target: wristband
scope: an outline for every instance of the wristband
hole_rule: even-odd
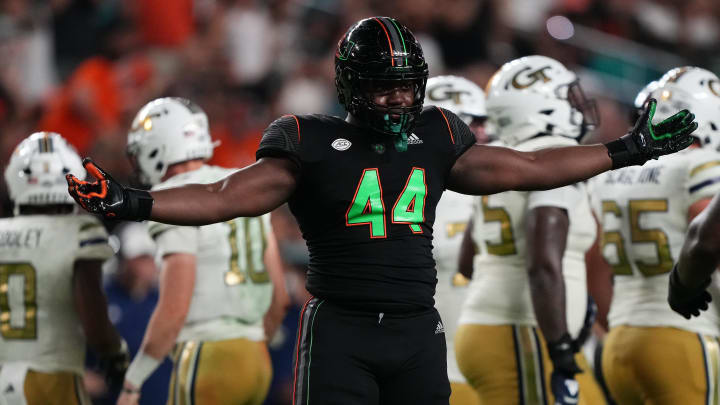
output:
[[[128,207],[128,211],[127,218],[140,222],[149,219],[154,201],[149,192],[142,190],[129,188],[125,189]]]
[[[126,372],[125,376],[125,380],[135,387],[140,388],[145,381],[154,371],[160,365],[161,361],[148,355],[144,351],[140,351],[133,360]]]
[[[612,161],[612,170],[633,165],[643,165],[647,160],[633,140],[631,134],[627,134],[617,139],[607,143],[605,145],[608,150],[608,154]]]

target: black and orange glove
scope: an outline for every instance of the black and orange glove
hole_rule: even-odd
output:
[[[605,144],[613,164],[612,169],[615,169],[632,165],[641,165],[650,159],[656,159],[660,156],[683,150],[692,144],[694,139],[690,134],[697,129],[698,125],[694,120],[695,116],[686,109],[679,112],[656,124],[651,124],[656,108],[656,100],[651,97],[644,108],[642,113],[629,133],[616,140]]]
[[[107,173],[100,168],[90,158],[84,158],[83,165],[86,169],[97,181],[91,182],[83,181],[71,174],[66,175],[69,193],[79,205],[89,212],[101,215],[105,218],[140,221],[149,219],[153,204],[153,199],[147,191],[139,190],[125,187],[116,181]]]

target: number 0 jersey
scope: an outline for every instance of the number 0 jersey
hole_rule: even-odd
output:
[[[397,152],[392,138],[349,123],[339,118],[324,115],[286,116],[275,121],[266,129],[257,154],[258,159],[266,157],[284,157],[293,160],[300,167],[297,186],[288,204],[298,222],[308,246],[310,257],[307,285],[308,291],[317,297],[379,311],[390,311],[432,306],[436,275],[432,253],[432,228],[435,217],[435,209],[446,184],[449,173],[457,158],[476,142],[473,134],[459,118],[449,111],[427,106],[421,114],[413,133],[408,135],[407,151]]]
[[[193,296],[185,323],[177,338],[178,342],[192,340],[223,340],[243,337],[257,341],[264,339],[263,317],[269,307],[272,296],[272,285],[264,263],[264,254],[266,246],[266,235],[270,230],[269,213],[261,217],[247,218],[241,217],[225,222],[201,226],[178,226],[149,222],[149,232],[158,245],[158,253],[161,257],[166,254],[179,253],[193,254],[196,258],[196,272]],[[205,165],[199,169],[179,174],[156,186],[152,189],[160,189],[189,184],[208,184],[219,180],[237,170]]]
[[[687,320],[672,311],[667,303],[668,285],[668,275],[679,255],[688,225],[688,210],[691,205],[702,199],[711,197],[720,191],[720,153],[703,149],[693,148],[655,160],[649,161],[642,166],[629,167],[601,174],[592,180],[591,189],[594,210],[602,228],[601,249],[606,260],[612,266],[614,274],[613,296],[608,317],[611,327],[623,324],[633,326],[668,326],[681,328],[692,332],[716,335],[720,334],[720,319],[716,305],[720,298],[716,276],[711,291],[714,298],[709,309],[698,318]]]
[[[571,335],[576,336],[583,323],[587,301],[585,254],[594,241],[596,232],[585,184],[578,184],[545,191],[524,192],[512,191],[476,198],[474,208],[472,237],[479,251],[474,260],[474,271],[469,293],[460,318],[460,324],[478,324],[497,325],[501,324],[536,325],[527,270],[526,221],[529,210],[543,206],[564,208],[568,214],[569,226],[565,251],[562,262],[562,270],[565,282],[567,327]],[[517,150],[528,151],[551,147],[578,145],[574,140],[558,136],[543,136],[531,139],[518,145]]]
[[[95,217],[87,215],[25,215],[16,217],[0,219],[0,364],[11,362],[28,362],[30,369],[45,372],[70,371],[82,375],[85,352],[85,337],[74,305],[73,282],[74,263],[79,260],[105,260],[114,254],[108,243],[108,236],[104,227]]]

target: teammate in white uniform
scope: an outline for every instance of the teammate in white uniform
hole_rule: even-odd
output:
[[[687,320],[672,311],[667,305],[668,289],[668,275],[679,256],[689,222],[705,208],[714,194],[720,192],[720,155],[716,149],[720,141],[720,80],[713,72],[693,67],[671,69],[660,81],[650,96],[658,100],[656,122],[684,108],[691,109],[699,126],[694,135],[697,143],[683,152],[646,163],[643,167],[621,169],[603,174],[592,180],[593,206],[602,229],[600,248],[614,274],[613,293],[609,315],[610,331],[605,341],[602,364],[604,377],[613,397],[621,404],[695,404],[716,403],[718,385],[720,318],[715,306],[697,319]],[[711,289],[720,300],[715,284]]]
[[[575,343],[584,322],[587,304],[585,253],[595,240],[595,229],[585,184],[579,183],[553,190],[529,192],[510,191],[475,199],[471,234],[477,249],[470,291],[463,307],[455,346],[460,368],[485,404],[568,404],[578,402],[578,386],[575,379],[580,383],[579,398],[580,404],[603,403],[602,395]],[[521,151],[576,145],[579,138],[597,123],[594,105],[584,97],[575,74],[553,59],[541,56],[530,56],[507,63],[493,77],[488,85],[487,104],[489,120],[497,126],[499,139],[509,146]],[[550,340],[546,346],[542,334]]]
[[[133,361],[126,376],[124,391],[117,404],[137,404],[142,383],[175,345],[174,369],[169,392],[169,403],[207,404],[226,403],[261,404],[266,396],[271,377],[271,367],[266,345],[263,319],[271,304],[275,284],[277,297],[283,297],[282,272],[276,241],[272,233],[268,215],[254,218],[237,218],[226,222],[197,227],[149,223],[149,233],[154,238],[163,261],[160,280],[160,299],[151,319],[139,354]],[[214,147],[208,129],[207,116],[200,108],[188,100],[177,98],[160,98],[149,103],[136,115],[128,140],[128,153],[138,171],[142,182],[153,185],[154,190],[192,183],[201,184],[216,182],[236,170],[205,165],[204,161],[210,158]]]
[[[90,403],[82,383],[86,342],[101,355],[112,379],[107,382],[120,384],[129,359],[126,347],[108,319],[107,306],[101,285],[101,263],[113,254],[105,229],[95,216],[76,214],[74,201],[67,197],[64,175],[71,171],[85,172],[74,149],[59,134],[43,132],[30,135],[15,150],[5,171],[5,178],[13,204],[15,217],[0,219],[0,404],[64,404],[78,405]]]
[[[476,395],[458,368],[455,356],[453,342],[461,307],[466,295],[469,280],[457,272],[458,264],[458,255],[463,236],[472,212],[472,196],[461,194],[446,189],[438,204],[433,231],[433,253],[436,264],[438,281],[435,296],[435,304],[443,322],[447,348],[447,363],[448,375],[451,385],[450,405],[473,405],[479,403]],[[449,110],[462,118],[475,134],[479,144],[488,141],[483,126],[486,116],[485,95],[482,89],[474,83],[462,77],[448,75],[429,78],[426,87],[424,104],[438,106]]]

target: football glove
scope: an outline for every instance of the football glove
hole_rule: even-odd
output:
[[[100,369],[103,373],[107,385],[113,389],[118,389],[123,386],[125,374],[130,362],[130,356],[127,345],[124,339],[121,338],[121,343],[119,349],[113,353],[107,354],[100,357],[99,364]]]
[[[98,214],[110,219],[119,219],[141,221],[149,218],[152,209],[153,199],[147,191],[140,190],[124,187],[98,166],[90,158],[84,158],[83,165],[86,169],[97,181],[91,182],[83,181],[71,174],[67,174],[68,191],[78,204],[91,213]]]
[[[694,114],[685,109],[675,114],[655,125],[652,121],[656,108],[656,100],[651,98],[646,104],[641,115],[629,133],[605,145],[612,160],[612,169],[633,165],[641,165],[650,159],[656,159],[660,156],[676,152],[686,148],[693,143],[694,138],[689,135],[699,126],[694,120]]]
[[[554,342],[547,342],[548,353],[553,365],[553,370],[550,383],[552,392],[555,398],[555,405],[573,405],[578,403],[579,397],[579,387],[574,375],[582,372],[575,360],[574,356],[578,349],[576,343],[567,332],[561,338]]]
[[[703,284],[695,289],[691,289],[683,285],[679,277],[678,269],[676,264],[670,274],[669,280],[668,303],[673,310],[687,319],[691,319],[692,316],[699,316],[700,312],[708,309],[708,303],[713,300],[707,289],[711,282],[711,278],[709,276]]]

